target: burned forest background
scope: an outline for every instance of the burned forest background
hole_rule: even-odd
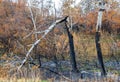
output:
[[[50,0],[15,0],[17,1],[11,0],[0,0],[0,74],[0,78],[5,78],[12,77],[21,78],[26,77],[24,78],[36,77],[38,76],[43,79],[54,78],[54,77],[58,78],[58,76],[62,76],[62,78],[66,79],[66,77],[70,77],[70,73],[72,70],[80,73],[80,78],[84,78],[82,75],[82,71],[86,71],[90,73],[90,75],[84,76],[87,77],[92,78],[91,72],[93,73],[100,72],[101,68],[98,61],[95,41],[96,27],[99,8],[97,4],[98,4],[100,0],[86,0],[82,0],[78,3],[76,3],[76,0],[61,0],[60,7]],[[113,0],[103,0],[106,1],[107,7],[105,11],[103,12],[102,21],[100,40],[101,49],[103,58],[104,65],[107,73],[120,75],[120,2]],[[30,53],[24,63],[23,62],[26,57],[26,54],[35,42],[40,39],[40,41],[34,48]],[[62,19],[68,15],[68,19],[60,23],[56,23],[53,29],[49,31],[49,27],[54,24],[58,20]],[[71,61],[71,53],[75,54],[76,68],[73,69]],[[49,33],[43,38],[44,33],[46,33],[48,28]],[[20,69],[20,71],[17,71],[18,67],[23,63],[23,65]],[[73,42],[73,46],[69,46],[71,41]],[[72,47],[75,51],[69,51]],[[32,73],[30,77],[30,73]]]

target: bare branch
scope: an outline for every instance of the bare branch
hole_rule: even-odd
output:
[[[22,38],[24,39],[28,38],[30,36],[35,32],[33,31],[31,32],[27,35],[24,37]]]
[[[34,32],[38,34],[45,33],[45,31],[37,31],[39,32]]]
[[[28,6],[29,4],[29,10],[31,14],[31,19],[33,23],[34,27],[34,30],[37,31],[36,22],[34,18],[33,13],[31,7],[31,3],[29,1]],[[38,40],[38,37],[36,33],[35,36],[36,40]]]

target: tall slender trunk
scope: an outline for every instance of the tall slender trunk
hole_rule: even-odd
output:
[[[99,3],[100,9],[98,13],[98,17],[97,21],[96,30],[95,40],[97,53],[98,59],[101,69],[102,75],[105,76],[106,76],[106,73],[103,61],[102,52],[100,42],[100,33],[102,22],[102,18],[103,12],[105,9],[104,8],[105,4],[106,3],[103,2]]]

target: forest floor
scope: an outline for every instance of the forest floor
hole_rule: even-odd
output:
[[[30,70],[26,69],[28,68],[23,67],[18,73],[18,74],[13,75],[15,74],[12,72],[11,73],[9,72],[11,75],[10,77],[6,79],[6,77],[4,80],[3,76],[1,80],[0,78],[0,82],[17,82],[15,81],[20,82],[56,82],[63,81],[70,82],[68,81],[79,82],[86,82],[84,81],[91,82],[119,82],[120,80],[120,60],[116,61],[115,60],[111,61],[105,60],[104,62],[107,73],[107,76],[106,77],[102,77],[101,74],[99,65],[96,60],[96,63],[92,61],[88,61],[84,63],[82,62],[84,61],[77,61],[78,68],[79,72],[77,73],[72,72],[71,70],[71,68],[72,70],[71,65],[69,60],[65,60],[65,61],[62,60],[57,62],[58,64],[57,66],[56,63],[52,61],[50,61],[42,62],[42,64],[41,68],[37,68],[37,66],[34,67]],[[1,69],[0,73],[5,76],[9,76],[7,74],[3,74],[5,73],[4,71],[8,70],[8,68],[4,69],[5,68]]]
[[[108,42],[112,43],[112,41],[108,39],[105,39],[108,36],[104,37],[103,37],[101,41],[102,41],[102,52],[104,53],[103,56],[104,63],[107,74],[107,76],[106,77],[102,77],[100,68],[96,54],[95,49],[94,43],[94,39],[91,39],[92,37],[81,39],[77,42],[75,39],[75,45],[79,47],[75,47],[77,64],[77,67],[79,71],[78,73],[75,73],[71,71],[72,69],[70,60],[69,55],[63,55],[65,56],[65,60],[62,60],[60,55],[56,55],[58,56],[57,64],[53,59],[47,59],[41,58],[41,68],[39,68],[39,63],[37,59],[34,59],[34,63],[30,63],[28,59],[27,61],[23,67],[18,71],[16,71],[17,66],[19,66],[21,61],[23,61],[24,57],[20,57],[17,55],[13,55],[13,57],[12,57],[8,55],[2,55],[2,57],[0,59],[0,82],[57,82],[61,81],[66,82],[74,81],[79,82],[116,82],[120,82],[120,54],[119,50],[117,51],[115,50],[119,49],[115,47],[115,48],[111,54],[109,54],[111,50],[110,51],[111,47],[110,45],[109,47],[106,41],[107,40],[108,40]],[[116,51],[117,55],[115,55],[114,50]],[[79,37],[75,37],[73,38],[77,38]],[[84,42],[84,46],[83,44]],[[114,48],[114,45],[113,46]]]

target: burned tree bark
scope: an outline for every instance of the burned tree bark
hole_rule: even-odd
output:
[[[103,61],[102,52],[100,42],[100,31],[102,23],[102,16],[104,9],[105,11],[104,7],[105,3],[104,2],[100,2],[99,4],[101,8],[100,9],[98,13],[98,17],[97,21],[96,30],[95,40],[97,53],[99,63],[101,68],[102,74],[104,76],[106,76],[106,73]]]
[[[72,71],[74,72],[78,72],[76,61],[75,53],[74,48],[74,43],[72,34],[71,34],[67,25],[67,22],[65,20],[65,29],[66,29],[69,41],[70,53],[71,62],[72,66]]]
[[[100,32],[96,32],[95,40],[96,44],[96,48],[97,52],[98,60],[101,67],[102,75],[104,75],[105,77],[106,73],[103,61],[102,52],[100,42]]]

